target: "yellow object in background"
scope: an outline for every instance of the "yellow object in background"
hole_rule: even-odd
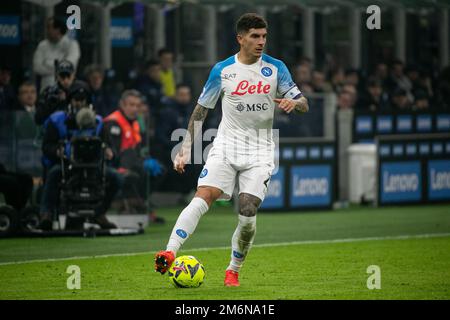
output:
[[[162,70],[161,73],[161,81],[163,88],[163,94],[168,97],[172,97],[174,96],[176,91],[176,87],[173,70],[169,69],[170,70]]]

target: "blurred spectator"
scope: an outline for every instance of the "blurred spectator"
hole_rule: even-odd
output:
[[[104,119],[105,130],[108,136],[113,152],[115,156],[112,163],[124,177],[124,185],[121,191],[125,199],[137,199],[135,204],[141,211],[146,209],[145,203],[150,195],[155,189],[157,184],[162,178],[164,174],[164,168],[156,159],[150,156],[144,157],[141,150],[143,146],[140,126],[137,120],[137,118],[141,104],[141,94],[135,90],[127,90],[123,92],[119,102],[119,108]],[[157,223],[164,223],[164,219],[157,217],[152,207],[150,217],[152,222]],[[147,183],[150,177],[150,184]]]
[[[46,88],[40,95],[36,107],[35,122],[39,125],[43,124],[53,112],[66,109],[69,103],[68,96],[72,86],[78,86],[83,82],[75,79],[75,70],[73,64],[67,60],[61,60],[56,67],[56,75],[57,83]]]
[[[383,85],[389,76],[389,72],[387,64],[383,62],[379,62],[378,64],[377,62],[374,72],[374,76],[380,80],[380,82],[381,80]]]
[[[176,130],[182,128],[187,128],[190,116],[194,106],[190,87],[185,84],[178,84],[175,97],[169,102],[168,107],[161,110],[161,121],[156,128],[155,138],[159,157],[167,168],[171,168],[173,164],[171,156],[172,152],[179,142],[178,140],[174,141],[171,140],[172,133]],[[192,165],[187,168],[185,174],[179,175],[175,170],[169,170],[165,179],[159,188],[163,191],[176,191],[187,195],[196,188],[197,179],[202,169],[202,165]]]
[[[359,74],[357,70],[355,69],[347,69],[345,73],[345,81],[343,81],[347,84],[350,84],[354,86],[357,90],[359,88],[360,82]]]
[[[16,95],[14,89],[10,83],[11,79],[11,69],[6,66],[0,66],[0,111],[12,110],[16,104]]]
[[[145,96],[141,96],[140,103],[138,107],[137,117],[136,118],[139,124],[141,136],[142,136],[142,146],[149,147],[149,143],[150,139],[153,134],[154,124],[153,119],[150,115],[150,109],[147,103]]]
[[[429,109],[430,105],[429,104],[428,93],[423,90],[418,90],[415,95],[415,100],[413,106],[412,105],[412,110],[417,111],[421,111]]]
[[[433,92],[431,84],[431,80],[424,70],[420,70],[419,66],[411,65],[406,68],[406,74],[412,85],[412,89],[411,91],[416,100],[416,95],[419,91],[421,96],[425,93],[428,99],[433,96]]]
[[[404,65],[402,61],[398,60],[394,60],[394,62],[392,63],[390,75],[387,81],[387,85],[388,87],[389,93],[393,93],[395,91],[399,88],[404,90],[408,99],[410,103],[413,101],[412,88],[412,84],[410,80],[404,73]]]
[[[341,93],[347,93],[350,95],[352,104],[352,108],[356,103],[358,98],[358,92],[356,88],[353,84],[344,84],[341,89]]]
[[[345,82],[345,74],[343,68],[339,67],[338,68],[332,71],[329,78],[330,78],[332,88],[334,92],[339,93],[341,90]]]
[[[388,109],[389,102],[387,93],[383,91],[382,82],[378,78],[374,77],[370,77],[367,82],[366,90],[363,93],[358,100],[357,108],[361,110],[367,110],[375,112]]]
[[[42,40],[38,45],[33,57],[33,70],[37,75],[41,76],[40,89],[40,93],[49,86],[55,84],[55,65],[56,61],[67,60],[73,64],[75,71],[80,57],[80,49],[77,41],[69,38],[66,34],[67,30],[65,19],[55,17],[47,18],[46,25],[46,35],[47,39]]]
[[[86,67],[84,74],[92,95],[91,100],[96,113],[103,117],[105,117],[115,110],[118,100],[117,96],[112,92],[107,91],[105,87],[103,86],[104,82],[104,70],[100,66],[96,65],[90,65]]]
[[[176,87],[176,82],[174,74],[173,66],[174,62],[174,55],[170,50],[163,48],[158,51],[159,63],[161,68],[160,77],[163,89],[163,94],[167,97],[172,97],[175,95]]]
[[[299,65],[295,66],[293,74],[294,78],[294,81],[303,93],[312,93],[313,89],[311,85],[311,79],[312,73],[311,68],[308,63],[304,63]]]
[[[346,91],[344,91],[338,94],[338,99],[337,106],[338,110],[349,110],[353,109],[354,104],[354,100],[353,99],[352,94]]]
[[[311,83],[313,90],[316,93],[322,93],[331,92],[332,90],[331,86],[326,82],[325,75],[323,72],[315,70],[312,74],[312,78]]]
[[[157,60],[149,60],[145,65],[144,74],[139,77],[136,82],[135,88],[141,92],[146,98],[147,102],[152,108],[152,114],[157,120],[162,104],[162,100],[164,96],[162,91],[161,74],[161,68]]]
[[[189,117],[193,109],[192,96],[190,87],[184,84],[180,84],[177,86],[175,98],[169,100],[168,107],[163,109],[160,114],[162,121],[155,127],[155,138],[158,145],[158,149],[165,164],[171,167],[172,165],[171,153],[172,149],[179,141],[171,141],[171,136],[173,131],[179,128],[187,128]]]
[[[37,92],[36,87],[33,82],[27,81],[26,81],[19,86],[18,95],[18,103],[16,109],[17,110],[22,110],[34,115],[36,111]]]
[[[443,69],[438,78],[437,93],[437,103],[439,108],[446,109],[450,109],[450,66],[447,67]]]
[[[392,109],[398,111],[406,111],[411,110],[411,104],[406,91],[402,88],[398,88],[393,92],[391,100],[392,108]]]

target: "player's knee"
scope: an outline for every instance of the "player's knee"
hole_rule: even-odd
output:
[[[253,203],[243,203],[245,204],[241,204],[239,210],[239,214],[247,217],[251,217],[256,215],[257,211],[257,206]]]
[[[221,194],[221,191],[217,189],[213,188],[205,187],[200,187],[202,188],[198,188],[197,193],[196,191],[195,197],[199,197],[203,199],[208,205],[209,208],[213,202],[218,199]]]

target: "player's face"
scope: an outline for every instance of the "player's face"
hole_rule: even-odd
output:
[[[266,43],[267,30],[264,28],[258,29],[252,28],[246,33],[238,34],[237,38],[240,45],[241,49],[246,55],[251,56],[257,58],[261,57],[264,48]]]

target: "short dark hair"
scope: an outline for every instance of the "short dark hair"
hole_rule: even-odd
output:
[[[158,57],[160,57],[165,54],[173,54],[173,52],[167,48],[162,48],[158,50]]]
[[[251,29],[253,28],[258,29],[266,28],[267,30],[267,23],[264,19],[264,18],[259,15],[255,13],[246,13],[239,18],[236,24],[236,33],[238,34],[242,33],[246,33]]]
[[[62,35],[63,35],[67,32],[67,28],[65,20],[61,17],[57,16],[53,17],[48,18],[48,21],[51,21],[52,25],[52,27],[59,30]]]
[[[84,75],[86,78],[90,76],[91,74],[96,73],[100,73],[103,77],[104,75],[104,69],[99,65],[95,64],[91,64],[91,65],[86,66],[84,70]]]
[[[178,83],[176,86],[176,90],[177,90],[184,87],[189,88],[191,91],[191,87],[186,83],[180,82],[182,83]]]
[[[36,85],[31,81],[29,80],[27,80],[23,82],[19,85],[18,89],[19,89],[18,91],[20,92],[20,89],[23,87],[29,87],[33,86],[36,90]]]
[[[151,59],[147,60],[144,66],[144,70],[147,70],[152,67],[155,66],[159,65],[159,61],[154,59]]]

